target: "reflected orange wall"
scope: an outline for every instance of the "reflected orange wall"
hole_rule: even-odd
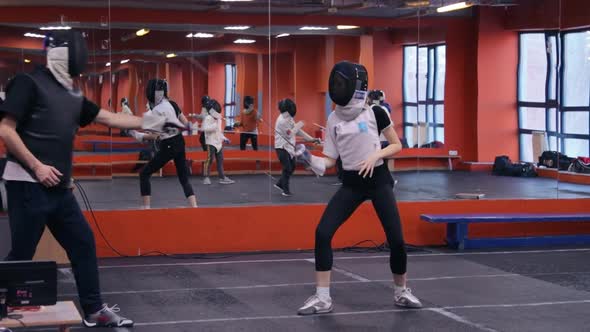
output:
[[[374,88],[383,90],[386,96],[386,99],[392,108],[392,118],[397,133],[400,138],[403,134],[403,98],[402,94],[403,58],[403,44],[393,40],[390,32],[383,31],[374,33],[373,38],[373,44],[374,64],[375,68],[374,75]]]
[[[516,101],[517,97],[517,81],[516,77],[518,62],[518,32],[504,29],[504,11],[492,8],[479,8],[479,29],[477,73],[478,77],[477,138],[477,161],[493,161],[496,155],[507,155],[513,160],[519,160],[518,129],[518,121]]]

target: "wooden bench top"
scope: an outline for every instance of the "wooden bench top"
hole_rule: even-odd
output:
[[[473,223],[496,222],[539,222],[562,221],[590,221],[590,213],[484,213],[480,214],[424,214],[420,216],[422,220],[433,223]]]
[[[21,320],[24,325],[28,327],[51,327],[49,326],[65,327],[73,325],[79,325],[82,323],[82,319],[78,310],[72,301],[67,301],[63,302],[59,302],[54,306],[42,306],[40,311],[15,311],[10,314],[20,315],[24,316]],[[4,319],[0,321],[0,326],[11,328],[23,327],[19,321],[12,319]]]

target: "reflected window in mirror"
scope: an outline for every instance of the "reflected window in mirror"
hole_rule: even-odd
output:
[[[441,147],[444,143],[444,100],[446,69],[446,44],[437,44],[426,46],[419,46],[414,45],[404,46],[403,79],[404,134],[410,147]]]
[[[229,63],[225,65],[225,101],[224,106],[226,122],[226,126],[234,127],[233,126],[237,115],[236,110],[236,65]]]
[[[571,157],[590,156],[590,30],[559,32],[553,31],[528,33],[521,33],[519,40],[518,101],[520,160],[530,162],[536,162],[540,152],[546,150],[559,151]],[[558,90],[559,72],[559,63],[561,63],[563,84]],[[563,103],[558,113],[558,100]]]

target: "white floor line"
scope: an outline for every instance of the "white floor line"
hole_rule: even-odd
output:
[[[156,293],[179,292],[222,290],[260,289],[269,288],[290,287],[311,286],[315,285],[315,282],[307,282],[305,283],[292,283],[270,284],[245,285],[237,286],[205,287],[183,288],[156,289],[148,290],[111,291],[103,291],[101,295],[119,295],[142,294]],[[532,277],[539,276],[559,275],[580,274],[590,274],[590,271],[583,272],[562,272],[548,273],[526,274],[522,275],[513,273],[497,274],[467,275],[427,277],[419,278],[408,278],[408,282],[434,281],[459,279],[480,278]],[[337,281],[332,281],[331,284],[346,284],[369,283],[391,283],[393,279],[384,279],[370,280],[358,275],[355,280]],[[77,293],[65,293],[57,296],[60,298],[65,298],[78,297]]]
[[[527,307],[534,307],[543,306],[560,305],[583,304],[590,304],[590,299],[588,300],[581,300],[563,301],[541,302],[532,303],[504,304],[495,304],[471,305],[455,306],[451,306],[444,307],[442,308],[450,310],[455,309],[475,309],[498,308],[504,308]]]
[[[498,332],[497,330],[490,328],[478,323],[475,323],[463,317],[446,310],[441,308],[429,308],[430,311],[438,313],[446,317],[455,321],[483,331],[490,332]]]
[[[590,303],[590,300],[580,300],[578,301],[544,302],[525,303],[497,304],[471,305],[442,307],[438,308],[434,307],[421,309],[390,309],[362,311],[335,312],[322,315],[331,317],[338,316],[357,316],[382,314],[411,311],[414,312],[434,312],[438,314],[445,312],[445,316],[454,320],[462,317],[458,316],[451,318],[446,312],[453,309],[492,308],[514,308],[527,307],[548,306]],[[321,316],[276,315],[278,316],[256,316],[236,317],[214,318],[209,318],[186,320],[165,321],[139,322],[135,324],[136,327],[145,326],[158,326],[190,324],[221,323],[266,320],[308,319],[321,319]],[[487,331],[496,331],[491,329],[486,330]],[[46,330],[36,330],[39,331],[48,331]],[[75,327],[76,330],[80,328]]]
[[[334,313],[321,315],[324,316],[344,316],[367,315],[404,312],[408,311],[417,312],[434,312],[441,315],[441,310],[448,313],[448,310],[459,309],[492,308],[512,308],[527,307],[550,306],[561,305],[584,304],[590,303],[590,299],[586,300],[549,302],[502,304],[472,305],[455,306],[435,307],[421,309],[390,309],[366,311],[332,312]],[[320,316],[276,315],[278,316],[256,316],[236,317],[214,318],[209,318],[190,320],[139,322],[135,324],[136,327],[147,326],[160,326],[190,324],[217,323],[244,321],[271,320],[304,319],[322,319]],[[46,329],[40,329],[34,331],[49,331]],[[80,329],[83,327],[75,327],[71,329]],[[445,314],[446,317],[451,318],[448,314]],[[485,331],[495,331],[490,329]],[[462,318],[458,316],[454,318]]]
[[[309,258],[292,258],[290,259],[270,259],[248,260],[213,261],[199,262],[160,263],[148,264],[109,265],[100,266],[99,269],[114,269],[129,268],[152,267],[181,266],[217,265],[230,264],[272,263],[309,261]],[[495,255],[518,254],[554,253],[571,252],[586,252],[590,251],[590,248],[584,248],[582,249],[564,249],[542,250],[510,251],[480,252],[427,253],[423,254],[408,254],[408,257],[417,258],[424,257],[453,256]],[[334,260],[347,260],[366,259],[389,258],[389,255],[361,255],[357,256],[352,256],[334,257]]]

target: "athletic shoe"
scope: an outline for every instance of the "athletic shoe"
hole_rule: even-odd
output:
[[[282,196],[289,197],[293,196],[293,194],[289,191],[283,191],[282,194]]]
[[[314,295],[307,299],[302,307],[298,309],[298,315],[309,315],[327,313],[331,312],[333,309],[332,301],[331,298],[325,299],[321,299],[316,293]]]
[[[211,181],[209,177],[206,177],[203,182],[204,185],[211,185]]]
[[[422,305],[419,299],[411,293],[411,289],[407,288],[405,288],[405,289],[394,295],[394,304],[401,307],[412,308],[420,308],[423,306]]]
[[[224,178],[219,180],[219,183],[222,184],[231,184],[235,183],[235,181],[230,179],[227,177]]]
[[[117,314],[121,309],[116,305],[109,307],[106,303],[101,310],[93,314],[86,316],[82,323],[86,327],[131,327],[135,324],[132,320],[122,317]]]
[[[276,183],[278,184],[274,184],[274,188],[278,189],[279,190],[283,191],[283,189],[280,183]]]

